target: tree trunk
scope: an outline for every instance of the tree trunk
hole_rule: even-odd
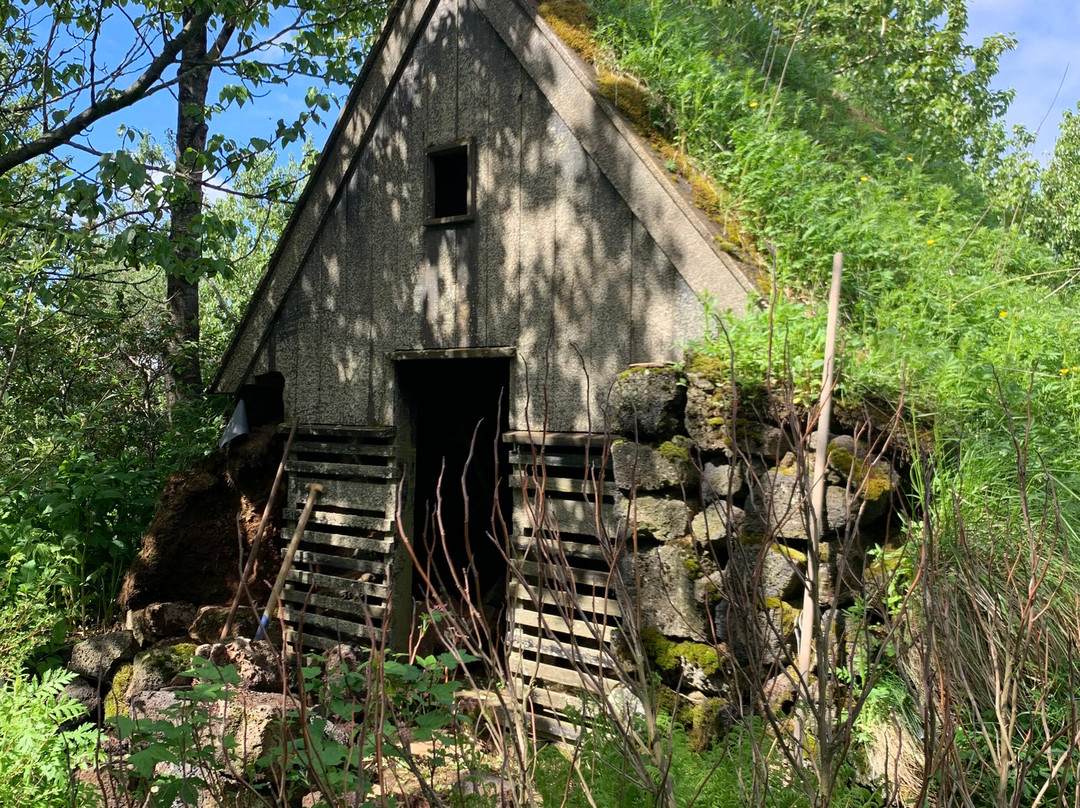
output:
[[[203,196],[203,178],[202,155],[206,147],[207,133],[204,111],[211,67],[206,63],[207,47],[207,25],[202,21],[200,30],[187,42],[182,52],[177,89],[178,114],[176,136],[177,160],[177,181],[170,203],[170,238],[177,258],[167,277],[167,298],[172,328],[169,346],[168,371],[170,404],[201,394],[203,385],[200,364],[199,287],[197,266],[202,255],[201,238],[191,234],[191,225],[202,214]],[[196,18],[192,9],[184,9],[185,25]]]

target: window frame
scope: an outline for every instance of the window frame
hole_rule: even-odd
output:
[[[468,137],[428,146],[425,153],[425,179],[424,188],[425,218],[424,225],[430,227],[449,226],[473,222],[476,217],[476,157],[475,138]],[[433,216],[435,183],[433,158],[463,149],[466,154],[467,179],[466,200],[467,211],[463,214],[439,217]]]

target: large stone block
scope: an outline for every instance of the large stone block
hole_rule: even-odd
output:
[[[773,600],[789,600],[803,592],[807,566],[807,554],[772,541],[760,545],[735,543],[730,546],[731,555],[725,570],[725,592],[736,598],[746,595],[750,603],[761,604]]]
[[[685,379],[679,371],[669,366],[644,366],[631,368],[619,374],[611,393],[612,415],[612,430],[636,439],[664,439],[682,432],[686,393]]]
[[[700,450],[706,452],[724,452],[731,456],[734,448],[729,435],[728,422],[730,415],[730,407],[723,397],[717,393],[717,388],[709,383],[707,387],[703,387],[701,382],[695,382],[695,377],[691,376],[691,383],[688,387],[685,410],[685,428]]]
[[[625,491],[655,491],[671,488],[689,489],[697,484],[698,473],[692,459],[690,441],[682,436],[676,436],[656,447],[629,441],[616,441],[611,448],[612,466],[616,482],[619,488]]]
[[[728,505],[726,501],[717,501],[709,505],[692,519],[691,531],[695,539],[702,544],[715,541],[725,541],[736,536],[741,531],[746,518],[745,511],[733,505]]]
[[[82,677],[77,676],[64,687],[61,694],[78,702],[87,710],[87,714],[84,718],[72,720],[71,725],[63,727],[69,729],[85,721],[100,721],[103,701],[96,682],[92,682]]]
[[[709,462],[704,464],[701,476],[701,499],[706,506],[715,502],[725,502],[731,497],[736,497],[741,493],[744,483],[744,474],[741,466],[737,464],[721,464]]]
[[[246,769],[274,747],[288,740],[298,729],[295,711],[299,709],[299,704],[290,696],[262,692],[238,691],[233,693],[230,700],[218,700],[209,705],[209,714],[216,739],[232,736],[235,740],[235,747],[225,751],[217,741],[214,746],[223,760],[226,753],[232,764]]]
[[[283,689],[282,662],[273,645],[268,640],[250,641],[240,638],[235,638],[229,641],[202,645],[195,649],[196,655],[207,660],[216,667],[235,666],[243,687],[255,691],[278,692]]]
[[[863,582],[862,576],[866,561],[865,553],[860,542],[856,540],[843,541],[835,540],[822,542],[820,546],[820,565],[819,604],[826,606],[835,602],[839,606],[845,606],[863,594]]]
[[[616,506],[619,517],[618,531],[620,536],[629,536],[636,530],[638,536],[650,537],[658,541],[666,542],[685,537],[688,531],[690,511],[686,504],[680,499],[652,496],[638,496],[631,499],[620,497],[616,499]]]
[[[723,452],[729,457],[740,455],[762,457],[774,465],[792,447],[792,441],[783,428],[739,415],[735,416],[730,386],[717,386],[690,373],[685,412],[685,426],[688,433],[702,452]]]
[[[794,649],[795,630],[799,621],[800,609],[781,601],[770,600],[765,603],[766,609],[759,610],[726,596],[714,609],[713,618],[717,640],[723,644],[733,662],[740,666],[752,665],[759,666],[772,665],[788,661]]]
[[[195,605],[187,602],[173,601],[174,602],[154,603],[147,606],[143,611],[144,624],[147,630],[154,639],[166,638],[178,634],[186,634],[198,611]]]
[[[771,470],[759,476],[757,484],[753,485],[744,505],[746,513],[744,532],[765,537],[808,540],[809,536],[807,521],[810,486],[810,477],[781,470]]]
[[[178,645],[151,649],[137,655],[134,660],[128,692],[133,693],[156,690],[183,683],[177,680],[181,672],[189,668],[195,648],[194,644],[186,643]]]
[[[133,659],[138,646],[132,631],[116,631],[88,639],[77,644],[73,647],[68,669],[94,682],[100,682],[108,678],[117,665]]]
[[[703,641],[709,637],[706,628],[707,615],[696,595],[693,573],[696,567],[692,549],[684,543],[671,543],[623,556],[619,563],[626,581],[641,581],[638,597],[643,628],[651,628],[665,636]]]
[[[208,701],[191,700],[182,692],[167,690],[134,693],[131,698],[131,716],[137,725],[165,720],[178,726],[182,722],[196,725],[199,734],[195,741],[214,748],[216,758],[220,764],[247,768],[273,747],[289,737],[295,729],[297,719],[293,715],[299,705],[291,696],[245,691],[229,691],[228,698]],[[192,717],[198,714],[206,717],[192,723]]]
[[[228,615],[229,607],[223,606],[204,606],[199,609],[189,629],[189,636],[198,643],[217,643],[221,638],[221,634]],[[229,637],[245,637],[254,636],[258,626],[258,621],[249,607],[243,607],[238,610],[234,618]],[[271,632],[277,627],[277,623],[271,623]]]

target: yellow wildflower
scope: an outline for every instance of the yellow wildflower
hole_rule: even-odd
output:
[[[749,105],[750,108],[755,108],[758,106],[758,102],[754,101],[750,101]]]
[[[932,245],[935,243],[935,239],[931,238],[926,240],[927,245]]]
[[[860,179],[861,182],[867,182],[869,178],[870,177],[863,175]]]
[[[1061,368],[1060,373],[1061,375],[1065,375],[1069,373],[1069,368]]]
[[[908,162],[914,162],[914,158],[911,156],[907,156],[907,158],[906,158]]]
[[[1007,311],[1003,310],[1002,309],[999,313],[999,317],[1004,318],[1007,316]]]

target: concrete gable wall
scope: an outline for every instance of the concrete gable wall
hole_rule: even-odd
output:
[[[276,313],[253,372],[276,368],[286,376],[287,409],[306,423],[368,424],[393,422],[393,350],[516,346],[511,425],[524,429],[527,411],[533,429],[542,426],[544,399],[548,402],[548,430],[601,430],[607,390],[616,373],[629,363],[674,358],[676,342],[701,332],[704,312],[687,284],[471,0],[441,0],[376,122],[369,144],[354,158],[345,183],[294,283]],[[448,228],[424,227],[424,178],[426,146],[474,136],[477,150],[477,217],[472,224]]]

